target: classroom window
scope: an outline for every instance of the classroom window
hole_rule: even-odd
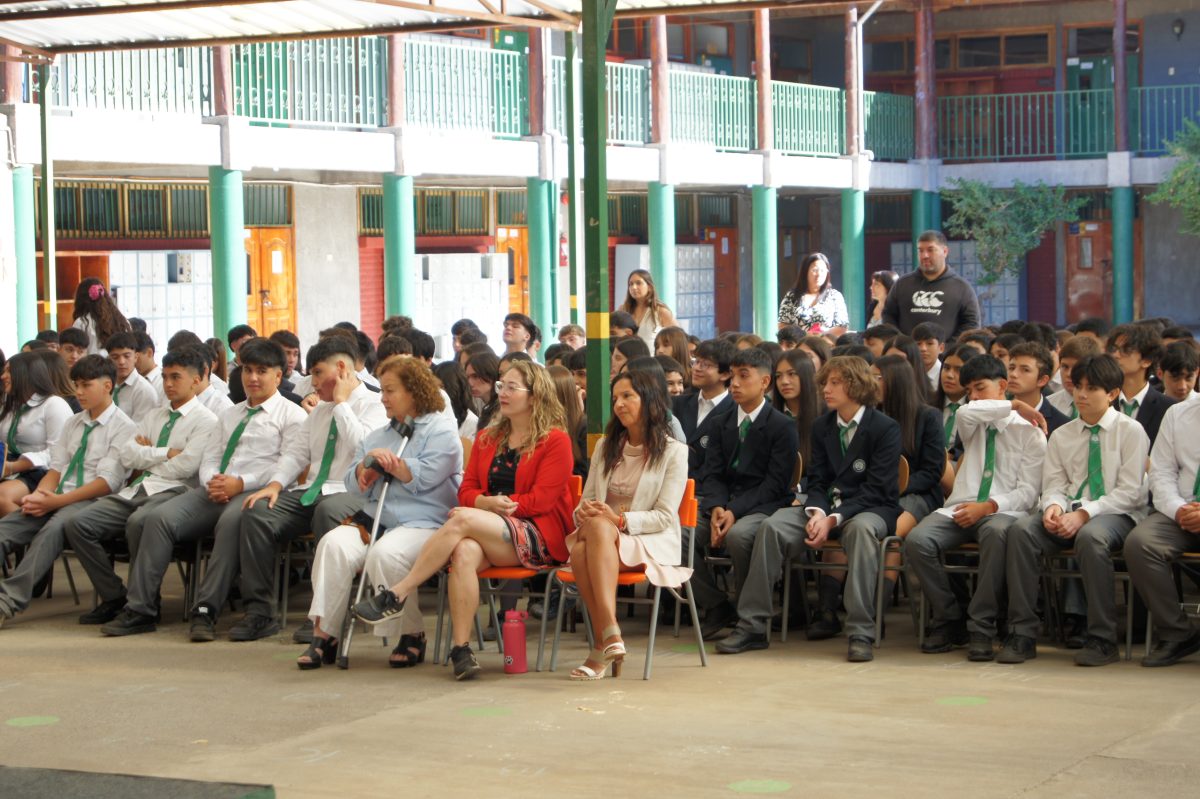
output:
[[[978,36],[976,37],[959,37],[958,42],[958,68],[963,69],[997,67],[1001,65],[1001,36]]]
[[[935,40],[934,55],[934,63],[936,71],[943,71],[952,69],[952,41],[948,38],[944,38]]]
[[[723,25],[702,24],[697,26],[693,29],[694,45],[694,51],[696,55],[702,54],[712,56],[729,56],[731,52],[731,29]]]
[[[676,24],[667,24],[667,42],[668,56],[669,60],[684,61],[688,60],[687,55],[687,38],[685,26]]]
[[[906,42],[902,40],[894,41],[880,41],[868,43],[866,46],[869,68],[871,72],[907,72],[909,67],[906,55]]]
[[[1050,48],[1049,35],[1045,33],[1007,35],[1004,40],[1004,66],[1014,66],[1046,65],[1050,63]]]

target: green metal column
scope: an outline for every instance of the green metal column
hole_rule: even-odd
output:
[[[927,196],[929,193],[923,190],[917,189],[912,192],[911,200],[912,262],[914,266],[918,263],[917,248],[918,240],[921,234],[932,227],[929,213],[930,207]]]
[[[674,313],[678,313],[676,293],[675,232],[675,202],[674,187],[657,182],[650,182],[648,188],[648,212],[651,273],[659,300],[666,304]]]
[[[383,180],[385,316],[399,315],[412,316],[417,305],[416,288],[414,284],[415,242],[415,210],[412,177],[385,173]]]
[[[1133,322],[1135,310],[1134,293],[1134,189],[1128,186],[1111,188],[1112,224],[1112,250],[1113,276],[1112,289],[1114,322],[1118,324]]]
[[[845,189],[842,193],[842,291],[848,309],[851,329],[861,330],[865,323],[865,190]]]
[[[565,99],[568,176],[568,254],[570,324],[580,324],[579,291],[577,271],[577,207],[579,186],[576,165],[577,123],[576,119],[575,86],[576,33],[572,30],[565,33]]]
[[[209,167],[209,214],[211,234],[213,311],[214,336],[223,340],[231,328],[247,321],[247,295],[248,277],[244,238],[244,204],[242,175],[240,171]]]
[[[27,166],[13,167],[11,180],[13,189],[14,227],[14,245],[17,271],[16,282],[17,340],[20,344],[33,339],[38,331],[37,296],[37,258],[34,185],[33,170]]]
[[[556,181],[546,181],[547,199],[547,216],[549,251],[549,298],[550,317],[543,334],[548,339],[543,348],[555,340],[555,333],[560,323],[559,316],[560,295],[559,290],[560,258],[559,217],[559,191]]]
[[[765,186],[754,186],[752,190],[752,225],[753,305],[754,333],[766,340],[774,340],[778,327],[778,304],[777,189]]]
[[[50,86],[50,66],[44,65],[38,67],[40,126],[40,139],[42,155],[42,178],[40,202],[41,214],[41,240],[43,259],[45,302],[45,322],[47,329],[57,330],[57,287],[55,185],[50,130],[50,100],[52,93]]]
[[[528,280],[530,316],[543,330],[543,335],[549,337],[551,333],[552,315],[551,255],[553,251],[551,240],[549,200],[552,182],[534,178],[527,178],[527,207],[529,262],[529,276]]]
[[[616,0],[582,0],[583,61],[582,65],[583,105],[585,256],[587,360],[588,387],[586,400],[589,454],[602,434],[610,414],[609,366],[610,362],[609,337],[607,175],[606,169],[607,120],[605,48],[616,6]]]

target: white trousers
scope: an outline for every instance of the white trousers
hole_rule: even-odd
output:
[[[357,527],[342,525],[328,532],[318,542],[313,565],[313,597],[309,615],[314,621],[320,620],[321,629],[334,637],[339,637],[347,613],[354,576],[364,568],[372,586],[392,586],[407,575],[423,546],[436,530],[402,527],[392,528],[382,535],[368,554]],[[424,631],[423,617],[414,591],[399,618],[373,627],[374,635],[396,639],[403,634],[417,634]]]

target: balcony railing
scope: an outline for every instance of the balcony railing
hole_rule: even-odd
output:
[[[873,152],[876,160],[897,161],[910,160],[914,155],[915,104],[912,97],[878,92],[864,92],[864,128],[866,148]]]
[[[211,52],[210,48],[193,48],[168,48],[148,50],[68,54],[59,57],[50,69],[50,96],[52,106],[134,112],[150,112],[212,115],[211,78]],[[28,67],[25,76],[25,97],[30,102],[38,102],[40,94],[35,72]]]
[[[671,140],[710,145],[718,150],[747,151],[757,147],[757,94],[755,81],[750,78],[735,77],[698,72],[670,71],[670,103]]]
[[[1184,127],[1184,121],[1200,122],[1200,84],[1156,87],[1137,87],[1132,90],[1130,108],[1131,144],[1141,155],[1160,155],[1168,152],[1167,143],[1177,137]]]
[[[815,156],[841,156],[845,151],[845,91],[836,88],[776,81],[772,81],[772,103],[775,147],[785,153]]]

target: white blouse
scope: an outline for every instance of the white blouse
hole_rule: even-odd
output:
[[[63,398],[56,396],[44,397],[35,394],[26,405],[26,410],[20,414],[14,431],[14,414],[8,414],[0,418],[0,436],[5,442],[14,441],[17,450],[36,468],[48,468],[50,463],[50,449],[60,438],[64,425],[73,415],[71,408]]]

